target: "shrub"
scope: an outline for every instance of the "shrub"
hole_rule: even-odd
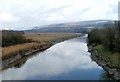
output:
[[[23,36],[24,32],[20,31],[8,31],[4,30],[3,32],[2,30],[2,47],[13,45],[17,44],[24,43],[26,42],[26,38]]]

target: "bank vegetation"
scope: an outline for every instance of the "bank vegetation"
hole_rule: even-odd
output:
[[[106,24],[104,27],[106,28],[102,29],[95,29],[91,31],[88,35],[88,45],[90,45],[94,47],[98,52],[99,56],[102,57],[103,61],[107,64],[107,66],[112,68],[116,68],[120,69],[119,61],[120,57],[120,26],[119,28],[120,24],[120,21],[117,21],[113,24]]]

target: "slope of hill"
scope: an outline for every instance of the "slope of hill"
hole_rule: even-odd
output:
[[[103,28],[103,25],[107,23],[113,23],[113,21],[111,20],[91,20],[93,21],[89,21],[75,22],[65,23],[57,24],[53,24],[42,26],[33,27],[33,29],[29,30],[25,30],[25,32],[30,33],[48,33],[55,32],[62,33],[60,32],[71,33],[86,33],[90,31],[94,28]]]

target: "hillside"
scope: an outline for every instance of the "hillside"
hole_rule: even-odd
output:
[[[62,33],[60,32],[67,33],[86,33],[90,31],[94,28],[103,28],[103,25],[107,23],[113,23],[113,21],[111,20],[91,20],[93,21],[89,21],[75,22],[65,23],[57,24],[53,24],[42,26],[33,27],[33,29],[29,30],[25,30],[25,32],[30,33],[46,33],[57,32]]]

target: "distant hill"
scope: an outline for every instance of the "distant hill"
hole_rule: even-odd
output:
[[[57,24],[53,24],[42,26],[33,27],[33,29],[29,30],[25,30],[26,33],[48,33],[55,32],[62,33],[60,32],[64,33],[62,32],[67,33],[86,33],[90,31],[94,28],[103,28],[103,25],[108,23],[112,23],[115,21],[109,20],[94,20],[90,21],[86,21],[76,22],[65,23]]]

